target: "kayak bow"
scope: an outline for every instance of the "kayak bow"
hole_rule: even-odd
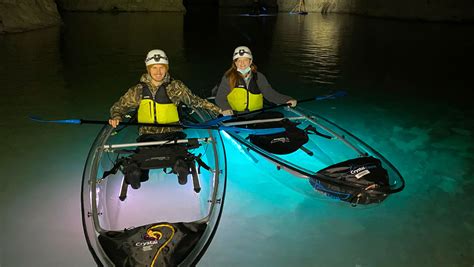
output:
[[[226,165],[225,152],[219,130],[184,128],[184,137],[161,141],[151,141],[147,143],[135,142],[138,133],[137,126],[130,126],[114,129],[106,124],[99,133],[89,152],[83,176],[81,193],[83,227],[88,247],[96,262],[100,266],[194,266],[205,252],[217,228],[221,214],[225,194],[226,176]],[[194,110],[192,117],[198,122],[203,122],[212,118],[203,110]],[[174,156],[174,152],[184,153],[182,158]],[[138,186],[134,185],[132,177],[139,179]],[[189,176],[193,182],[187,182]],[[128,190],[130,186],[137,189]],[[198,172],[199,166],[204,168]]]

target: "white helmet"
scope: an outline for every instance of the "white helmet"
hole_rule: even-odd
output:
[[[251,60],[253,59],[251,51],[248,47],[244,46],[238,46],[234,51],[233,56],[233,60],[236,60],[237,58],[244,57],[248,58]]]
[[[145,62],[146,66],[152,65],[155,64],[169,64],[168,59],[164,51],[162,50],[156,49],[148,52]]]

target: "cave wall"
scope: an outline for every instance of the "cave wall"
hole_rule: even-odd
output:
[[[393,1],[371,0],[306,0],[305,3],[306,10],[309,12],[326,13],[348,13],[378,17],[408,19],[415,19],[431,21],[474,21],[474,1],[470,0],[458,0],[454,1],[446,0],[401,0]],[[299,0],[277,0],[280,12],[290,12],[296,5]]]
[[[15,32],[20,32],[49,27],[54,25],[58,25],[62,22],[54,0],[0,0],[0,33]]]
[[[57,0],[58,6],[62,9],[68,11],[137,11],[158,11],[181,12],[185,11],[182,0]]]
[[[254,0],[219,0],[219,6],[222,7],[247,7],[252,7],[254,4]],[[278,7],[277,6],[277,0],[258,0],[259,3],[263,6],[274,8]]]
[[[58,10],[75,11],[105,11],[103,12],[151,11],[185,12],[182,0],[0,0],[0,34],[5,33],[10,33],[21,32],[43,28],[61,24],[61,19]]]
[[[42,28],[60,24],[61,20],[58,10],[75,11],[102,11],[106,12],[115,11],[159,11],[182,12],[186,11],[182,0],[50,0],[0,0],[0,33],[20,32]],[[401,0],[393,1],[371,0],[305,0],[306,11],[320,13],[347,13],[387,18],[414,19],[432,21],[474,21],[474,0]],[[278,7],[278,12],[289,12],[296,6],[299,0],[259,0],[261,4],[270,7]],[[218,0],[219,7],[251,7],[255,0]],[[185,0],[190,4],[198,0]],[[208,3],[214,3],[214,0],[209,0]]]

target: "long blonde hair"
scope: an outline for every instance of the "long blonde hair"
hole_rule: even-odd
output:
[[[233,61],[230,68],[225,72],[225,76],[226,76],[229,82],[230,89],[232,90],[236,86],[238,79],[243,78],[243,77],[241,73],[237,71],[237,68],[235,64],[235,61]],[[252,71],[255,75],[257,72],[257,66],[252,62],[250,66],[251,68],[251,73]]]

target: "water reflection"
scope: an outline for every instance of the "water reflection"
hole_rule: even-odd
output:
[[[63,86],[61,75],[63,68],[58,45],[59,35],[59,27],[30,32],[25,34],[12,34],[0,36],[0,79],[3,87],[2,94],[4,97],[0,98],[0,105],[2,109],[7,107],[7,104],[11,101],[11,97],[19,95],[24,97],[25,106],[30,106],[36,102],[46,100],[47,96],[41,92],[41,81],[48,83],[53,94],[59,94],[59,96],[64,96],[63,90],[57,90]]]
[[[178,59],[183,58],[183,13],[139,13],[100,14],[92,13],[68,13],[64,20],[66,26],[62,36],[61,43],[64,59],[64,63],[74,70],[78,70],[89,76],[80,80],[88,80],[92,78],[103,77],[103,72],[110,73],[117,73],[116,77],[123,76],[124,72],[129,77],[144,71],[143,57],[151,49],[156,47],[165,50],[171,59],[172,69],[179,72],[183,62]],[[75,74],[72,70],[69,74]]]
[[[340,37],[341,27],[345,26],[346,20],[340,18],[320,16],[279,16],[276,31],[275,44],[282,44],[283,57],[287,59],[285,62],[289,67],[289,71],[298,71],[299,76],[305,80],[320,85],[334,84],[339,77],[339,61]]]

